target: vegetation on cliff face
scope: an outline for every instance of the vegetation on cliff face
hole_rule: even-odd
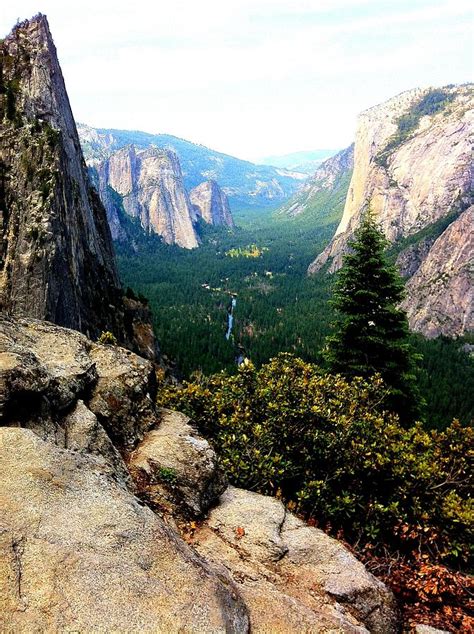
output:
[[[389,157],[398,148],[416,131],[422,117],[436,114],[444,110],[454,99],[454,95],[442,89],[431,89],[424,95],[406,112],[401,115],[397,121],[397,130],[390,138],[385,146],[377,155],[376,160],[382,166],[387,167]]]

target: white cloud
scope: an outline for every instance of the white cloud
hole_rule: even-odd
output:
[[[470,31],[469,20],[470,5],[467,1],[355,0],[180,0],[165,3],[146,0],[135,4],[119,0],[85,0],[79,4],[54,0],[43,0],[42,11],[48,14],[75,114],[81,120],[106,127],[138,128],[175,134],[245,157],[309,148],[341,146],[351,141],[357,112],[405,89],[420,85],[468,81],[472,68],[469,62]],[[36,1],[17,0],[15,6],[1,7],[0,28],[6,33],[17,18],[28,17],[37,11]]]

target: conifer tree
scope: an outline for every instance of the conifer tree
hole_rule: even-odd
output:
[[[335,331],[327,340],[325,355],[330,371],[339,373],[346,377],[357,376],[368,377],[376,373],[381,375],[387,387],[386,407],[398,413],[402,421],[413,422],[420,410],[420,398],[417,391],[414,370],[414,356],[409,345],[409,330],[406,314],[398,306],[404,295],[404,287],[402,279],[394,265],[389,262],[385,254],[387,241],[375,222],[369,206],[360,227],[356,230],[354,240],[349,243],[350,251],[344,257],[343,266],[338,274],[332,302],[338,313]]]

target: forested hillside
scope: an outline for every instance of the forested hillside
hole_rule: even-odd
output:
[[[180,375],[188,377],[196,371],[207,374],[221,370],[236,371],[236,359],[241,355],[248,357],[258,366],[282,351],[291,352],[305,360],[317,363],[322,363],[321,349],[329,332],[333,316],[330,300],[334,278],[323,273],[308,278],[305,273],[308,262],[329,240],[336,225],[323,219],[320,226],[302,217],[294,220],[277,220],[270,212],[256,223],[243,213],[236,217],[241,226],[233,229],[202,227],[203,243],[199,250],[190,252],[155,241],[149,242],[136,254],[117,245],[119,267],[123,283],[149,299],[156,330],[163,352],[176,362]],[[474,365],[469,355],[461,350],[461,340],[439,339],[430,342],[420,335],[413,335],[413,347],[423,355],[418,368],[420,387],[427,404],[425,414],[431,425],[442,428],[456,416],[465,424],[474,416]],[[231,340],[226,340],[227,316],[232,292],[237,296]],[[246,256],[251,245],[257,245],[260,255],[256,257]],[[233,258],[229,252],[240,247],[241,255]]]

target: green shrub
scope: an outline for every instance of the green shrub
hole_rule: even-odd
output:
[[[163,387],[159,398],[160,404],[179,409],[192,417],[203,434],[212,440],[221,462],[233,484],[268,494],[281,496],[289,507],[336,531],[342,529],[345,536],[353,542],[383,543],[408,552],[415,547],[429,553],[432,558],[453,561],[467,561],[474,511],[470,496],[468,459],[473,453],[473,431],[454,422],[445,432],[426,431],[420,424],[404,430],[396,416],[379,410],[385,395],[385,387],[380,377],[364,380],[358,378],[348,381],[337,375],[324,375],[319,368],[287,354],[281,354],[257,371],[250,362],[241,367],[236,375],[218,374],[180,387]]]
[[[176,482],[177,478],[177,474],[175,469],[166,467],[160,467],[157,475],[159,480],[164,483],[172,485]]]
[[[97,341],[99,344],[110,345],[114,345],[114,346],[118,344],[117,339],[114,334],[110,331],[103,331],[99,337]]]

